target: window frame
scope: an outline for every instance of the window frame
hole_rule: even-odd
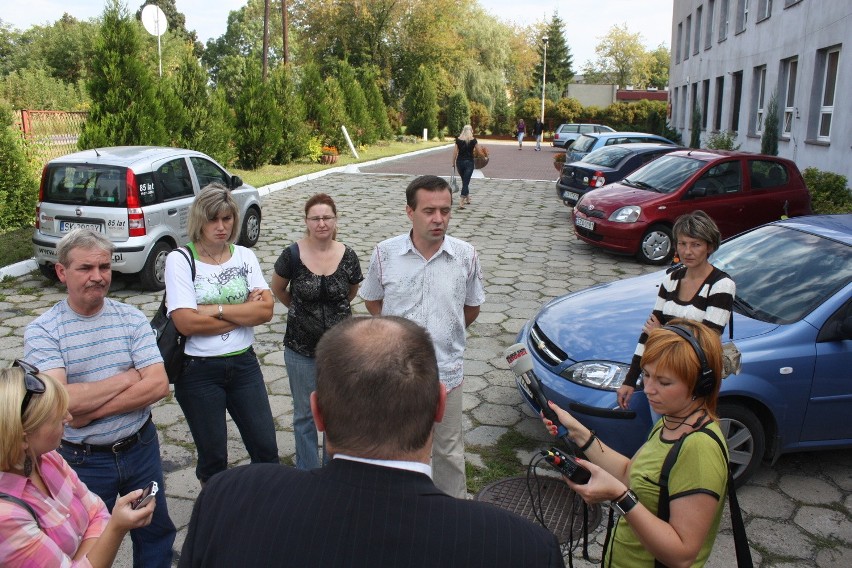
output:
[[[783,120],[780,134],[782,138],[790,138],[792,134],[792,126],[793,120],[797,115],[795,103],[798,69],[798,57],[794,57],[784,61],[784,70],[785,76],[784,80],[785,88],[785,95]]]
[[[761,135],[763,130],[765,115],[765,103],[766,87],[767,65],[755,67],[754,73],[755,83],[754,88],[756,89],[755,93],[754,122],[754,134]]]
[[[816,132],[818,141],[830,142],[831,128],[833,121],[833,115],[836,97],[837,77],[839,70],[839,58],[841,49],[839,46],[825,50],[825,60],[820,87],[819,110]],[[826,104],[826,99],[829,76],[833,55],[834,59],[833,74],[831,88],[831,99],[830,104]],[[823,134],[824,117],[828,117],[828,132]]]

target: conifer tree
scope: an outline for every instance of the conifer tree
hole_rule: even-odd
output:
[[[546,84],[555,86],[560,94],[564,92],[574,75],[572,67],[573,59],[564,34],[564,23],[557,13],[554,13],[544,35],[548,38],[546,53],[547,64],[546,69]],[[545,48],[542,36],[537,43],[538,61],[534,70],[533,84],[538,86],[538,95],[541,95],[542,68]]]
[[[270,76],[270,82],[278,107],[282,114],[280,129],[281,140],[277,155],[273,158],[273,163],[286,164],[304,155],[310,138],[310,128],[306,121],[305,114],[305,105],[301,97],[299,97],[293,77],[292,69],[286,65],[281,65],[273,70]]]
[[[356,144],[373,144],[377,138],[376,129],[367,107],[367,102],[364,91],[357,79],[354,70],[346,61],[339,61],[337,67],[337,76],[344,98],[346,112],[351,123],[347,125],[347,129]]]
[[[367,107],[376,129],[377,138],[382,139],[387,139],[391,137],[392,132],[388,118],[387,107],[378,84],[375,70],[371,68],[361,68],[361,82],[367,104]]]
[[[280,136],[279,126],[283,118],[273,96],[272,89],[262,81],[259,62],[251,61],[247,65],[245,81],[235,106],[236,119],[235,124],[238,135],[234,136],[240,166],[246,169],[255,169],[270,162],[277,152]]]
[[[462,129],[465,125],[470,123],[470,106],[464,91],[458,90],[449,97],[447,112],[447,125],[449,135],[454,137],[459,135]]]
[[[778,130],[779,122],[777,98],[777,93],[773,92],[767,107],[763,130],[761,140],[761,153],[774,156],[778,156]]]
[[[692,111],[690,134],[690,143],[689,147],[696,149],[700,148],[701,142],[700,143],[701,124],[702,122],[701,111],[697,104],[695,104]]]
[[[423,128],[427,129],[429,138],[438,136],[438,109],[436,85],[431,73],[424,65],[420,65],[414,78],[408,88],[403,105],[406,116],[407,133],[418,137],[422,136]]]

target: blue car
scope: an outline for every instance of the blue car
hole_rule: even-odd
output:
[[[734,308],[734,341],[742,353],[742,371],[723,380],[718,410],[728,444],[737,485],[744,483],[762,462],[772,463],[784,452],[852,447],[852,307],[852,214],[800,217],[767,224],[727,240],[711,258],[711,263],[730,274],[738,286]],[[635,392],[628,411],[618,409],[616,392],[626,374],[644,320],[652,309],[664,271],[592,287],[548,302],[522,329],[517,340],[526,345],[533,360],[533,373],[538,377],[548,398],[569,410],[617,451],[631,457],[644,441],[652,424],[647,401],[640,389]],[[536,412],[540,410],[518,380],[519,392]],[[729,338],[727,327],[721,336],[724,343]]]
[[[567,151],[567,156],[566,163],[581,161],[589,153],[602,147],[618,144],[643,143],[660,143],[676,145],[674,142],[663,137],[654,134],[637,132],[603,132],[599,133],[590,133],[584,134],[577,138]]]

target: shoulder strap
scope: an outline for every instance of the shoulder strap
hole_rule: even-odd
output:
[[[175,250],[181,254],[186,259],[190,266],[193,283],[196,276],[196,267],[193,253],[188,247],[179,247]],[[167,311],[166,292],[164,292],[159,310],[165,315]]]
[[[32,507],[27,503],[21,499],[17,497],[4,493],[0,492],[0,499],[5,500],[20,506],[26,509],[31,515],[35,521],[39,529],[43,530],[39,520],[36,513]]]
[[[289,247],[290,255],[290,265],[289,263],[291,280],[295,277],[297,268],[300,261],[300,250],[297,242],[293,242]]]

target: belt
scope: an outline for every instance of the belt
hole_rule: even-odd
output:
[[[111,444],[102,445],[88,444],[81,444],[73,443],[63,439],[61,445],[68,448],[76,450],[80,450],[87,454],[94,452],[101,452],[118,453],[126,451],[134,447],[141,438],[141,433],[148,425],[152,423],[152,416],[149,414],[148,418],[141,428],[135,433],[129,436],[119,440]]]
[[[246,354],[255,354],[252,345],[247,348],[239,352],[229,354],[213,356],[207,356],[185,355],[185,359],[196,360],[216,360],[220,361],[228,359],[228,358]]]

